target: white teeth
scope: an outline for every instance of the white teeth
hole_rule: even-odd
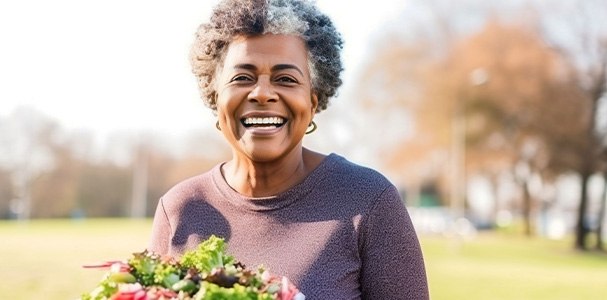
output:
[[[245,118],[243,122],[246,125],[259,125],[263,124],[280,125],[284,123],[284,122],[283,118],[277,117],[260,117],[254,118],[256,117],[252,117],[248,118]]]

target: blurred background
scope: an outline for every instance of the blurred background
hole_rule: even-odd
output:
[[[328,109],[315,118],[320,129],[304,139],[306,146],[325,153],[334,152],[383,172],[401,191],[426,252],[432,296],[439,299],[516,299],[600,299],[607,291],[589,288],[607,284],[605,212],[607,183],[607,2],[600,0],[507,1],[489,0],[401,0],[343,1],[317,0],[318,5],[332,18],[344,37],[344,84]],[[89,253],[88,259],[109,259],[98,254],[119,254],[145,247],[151,217],[160,196],[179,181],[202,172],[231,155],[215,126],[214,114],[202,104],[187,56],[197,26],[207,18],[216,1],[126,1],[26,0],[0,2],[0,220],[0,232],[8,244],[0,255],[0,276],[32,294],[24,298],[8,287],[0,292],[16,299],[33,299],[41,295],[62,295],[51,299],[75,298],[87,288],[69,292],[69,283],[46,283],[49,270],[6,258],[33,255],[53,242],[41,238],[58,232],[56,253]],[[85,236],[97,252],[73,250],[82,244],[69,244]],[[102,227],[113,234],[102,235]]]

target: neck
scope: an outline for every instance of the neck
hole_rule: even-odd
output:
[[[238,192],[243,195],[250,197],[263,197],[275,195],[285,191],[302,181],[320,162],[318,154],[300,147],[300,150],[291,152],[286,156],[275,161],[269,162],[256,162],[239,155],[234,155],[232,160],[226,163],[223,167],[223,175],[229,185]]]

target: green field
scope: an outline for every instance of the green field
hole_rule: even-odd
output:
[[[492,233],[485,233],[465,242],[441,237],[422,237],[422,245],[425,255],[432,299],[607,299],[607,255],[596,253],[579,253],[572,250],[570,241],[553,241]],[[89,220],[85,221],[35,221],[27,223],[0,222],[0,235],[2,242],[0,255],[0,299],[40,299],[51,300],[76,299],[80,294],[94,288],[104,271],[82,269],[80,265],[108,260],[129,258],[132,252],[141,251],[146,247],[151,221],[107,220]]]

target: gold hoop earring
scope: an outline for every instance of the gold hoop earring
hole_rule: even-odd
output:
[[[217,130],[221,131],[221,128],[219,124],[219,121],[217,121],[215,125],[215,126],[217,129]]]
[[[313,120],[309,125],[305,133],[305,134],[309,134],[313,132],[317,129],[317,126],[315,122]]]

